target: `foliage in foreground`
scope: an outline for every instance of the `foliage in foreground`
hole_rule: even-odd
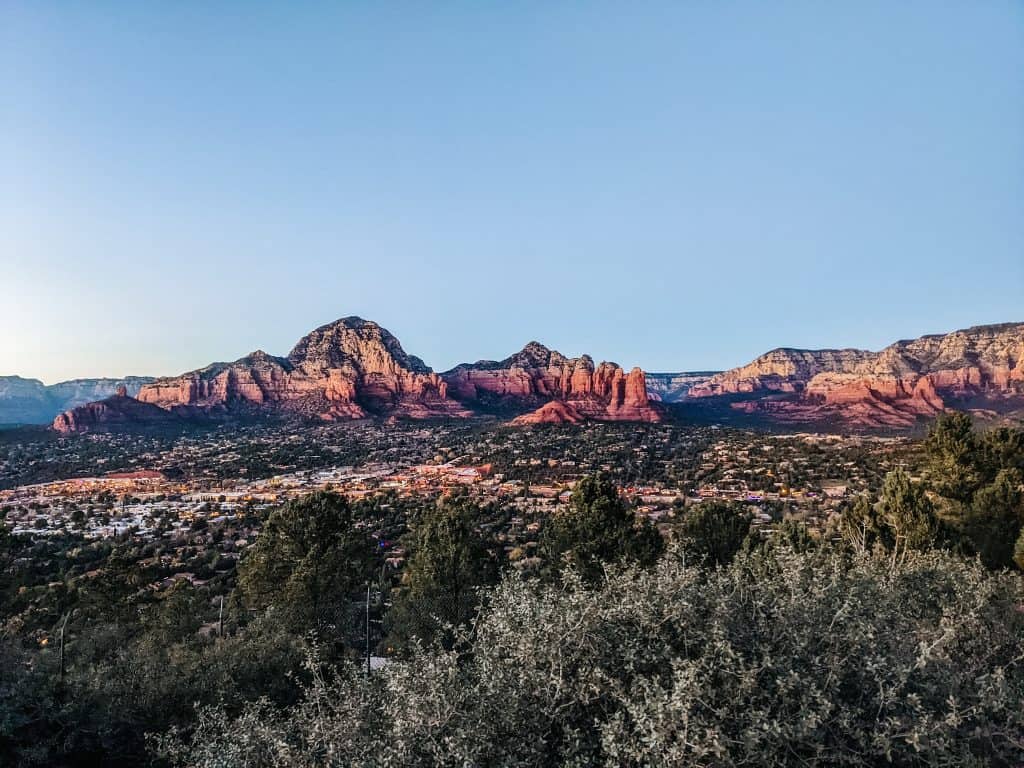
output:
[[[265,701],[247,706],[237,718],[218,708],[203,709],[191,735],[171,733],[158,741],[169,761],[181,766],[632,765],[848,765],[1016,765],[1024,751],[1024,585],[1017,574],[992,572],[943,552],[909,552],[895,568],[890,558],[848,555],[829,549],[799,554],[784,546],[754,555],[740,554],[727,569],[686,566],[680,552],[670,551],[652,568],[624,567],[593,588],[570,575],[557,585],[509,577],[495,589],[465,646],[453,650],[423,649],[367,678],[352,666],[327,674],[311,659],[312,680],[299,704],[282,710]]]
[[[968,413],[951,412],[939,415],[926,438],[924,473],[929,486],[940,498],[940,513],[964,534],[971,547],[990,568],[1016,567],[1024,569],[1024,430],[1000,427],[982,433],[976,432]]]

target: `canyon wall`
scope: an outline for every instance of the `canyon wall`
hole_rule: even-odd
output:
[[[923,417],[930,417],[954,405],[998,410],[1019,405],[1024,395],[1024,323],[979,326],[944,334],[899,341],[876,353],[862,350],[815,350],[775,349],[748,364],[717,375],[690,390],[688,398],[736,397],[732,407],[751,413],[763,413],[779,420],[808,421],[831,419],[868,427],[907,427]]]

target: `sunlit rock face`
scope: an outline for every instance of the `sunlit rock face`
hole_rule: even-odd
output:
[[[303,337],[285,358],[258,351],[233,362],[217,363],[177,376],[158,379],[142,385],[135,402],[181,417],[198,418],[239,413],[256,414],[276,412],[333,420],[366,418],[375,416],[414,418],[463,418],[488,411],[482,399],[498,400],[520,415],[556,401],[561,404],[531,418],[548,423],[587,421],[659,421],[662,413],[649,401],[644,373],[638,367],[627,373],[613,362],[596,365],[588,355],[571,360],[534,342],[504,361],[464,365],[440,375],[416,357],[406,353],[397,339],[379,324],[356,317],[348,317],[320,327]],[[65,433],[95,427],[106,419],[115,424],[136,421],[121,416],[118,408],[105,401],[86,409],[62,414],[53,425]],[[132,412],[143,420],[146,411],[137,409]],[[158,412],[150,411],[155,420],[163,417]]]
[[[301,339],[287,357],[274,357],[260,350],[232,363],[218,363],[175,377],[161,379],[141,388],[139,400],[170,410],[181,409],[210,411],[266,407],[329,419],[353,419],[384,413],[415,418],[470,415],[457,401],[448,397],[446,384],[419,359],[405,353],[397,339],[378,324],[350,316],[318,328]]]
[[[1024,323],[1012,323],[975,327],[946,334],[899,341],[878,352],[859,350],[810,350],[776,349],[743,366],[717,375],[688,391],[691,398],[750,395],[732,404],[736,409],[767,414],[780,420],[807,421],[830,419],[861,426],[904,427],[958,404],[997,411],[1024,404]]]
[[[483,361],[459,366],[441,375],[452,395],[470,406],[483,404],[533,412],[516,417],[515,423],[575,423],[586,420],[659,422],[663,414],[649,399],[644,372],[637,367],[628,372],[614,363],[603,362],[596,366],[591,357],[569,358],[536,342],[530,342],[520,351],[501,361]]]

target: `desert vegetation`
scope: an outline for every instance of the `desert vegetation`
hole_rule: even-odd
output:
[[[43,539],[4,533],[0,539],[0,667],[0,761],[14,765],[156,765],[163,766],[646,765],[1018,765],[1024,752],[1024,602],[1021,478],[1024,442],[1018,429],[975,430],[964,415],[941,416],[919,447],[904,452],[876,490],[848,499],[824,526],[808,527],[795,518],[755,527],[747,505],[712,499],[679,507],[677,516],[656,528],[636,510],[607,473],[593,473],[577,481],[566,504],[555,507],[539,532],[535,557],[515,561],[501,541],[502,513],[459,491],[420,501],[383,496],[354,502],[332,492],[312,494],[277,507],[245,529],[256,538],[235,561],[218,555],[204,531],[192,531],[190,572],[200,575],[157,590],[163,545],[130,537],[87,542],[71,534]],[[398,564],[370,531],[393,530],[408,555]]]

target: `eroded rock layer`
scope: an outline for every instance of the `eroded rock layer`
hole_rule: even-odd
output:
[[[446,383],[419,359],[405,353],[397,339],[377,324],[354,316],[320,327],[300,340],[287,357],[276,357],[260,351],[231,363],[217,363],[181,376],[159,380],[141,388],[139,400],[170,410],[211,411],[268,407],[330,420],[363,418],[377,413],[418,418],[470,415],[456,400],[448,397]]]
[[[811,421],[830,419],[867,427],[902,427],[914,424],[919,418],[932,416],[955,404],[984,407],[999,411],[1008,406],[1019,406],[1024,398],[1024,323],[979,326],[946,334],[899,341],[877,353],[861,350],[813,350],[775,349],[746,365],[717,375],[689,391],[689,398],[732,396],[738,398],[732,407],[753,413],[763,413],[780,420]]]
[[[501,361],[483,361],[458,366],[442,375],[450,393],[468,406],[501,407],[514,410],[533,410],[516,418],[516,424],[541,423],[573,423],[584,420],[611,421],[661,421],[661,414],[648,398],[644,371],[636,367],[627,373],[615,363],[605,362],[596,365],[591,357],[569,358],[536,342],[530,342],[519,352]]]

